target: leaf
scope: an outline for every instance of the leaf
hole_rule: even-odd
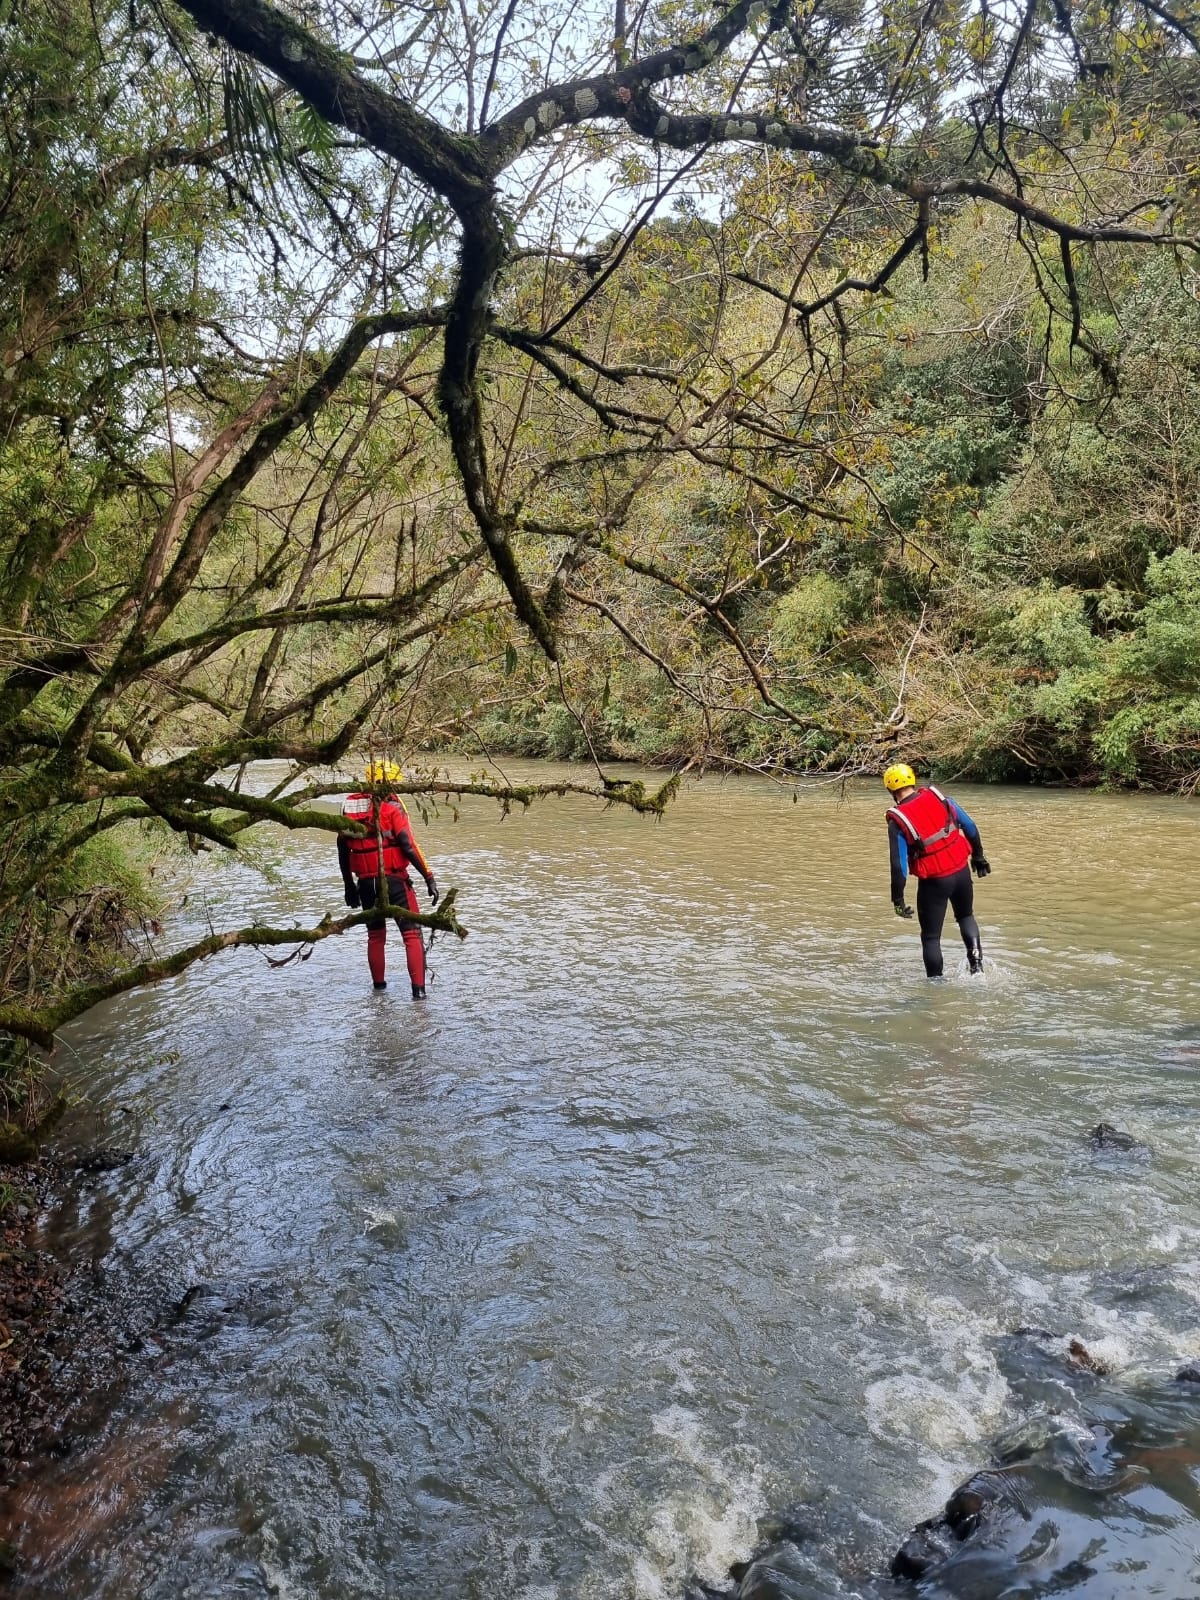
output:
[[[332,126],[309,102],[301,102],[292,114],[291,123],[299,146],[322,158],[329,156],[334,149],[334,131]]]

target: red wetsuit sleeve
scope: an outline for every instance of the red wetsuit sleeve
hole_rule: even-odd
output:
[[[433,878],[433,873],[412,834],[410,818],[402,806],[394,802],[387,802],[384,807],[381,819],[385,841],[395,846],[424,879]]]

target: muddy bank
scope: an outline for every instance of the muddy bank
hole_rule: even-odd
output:
[[[157,1352],[156,1333],[170,1323],[179,1301],[178,1285],[107,1260],[107,1237],[82,1234],[75,1223],[89,1209],[106,1175],[130,1162],[129,1153],[109,1148],[42,1152],[30,1161],[0,1165],[0,1583],[24,1571],[31,1502],[37,1482],[98,1433],[115,1400],[136,1374],[140,1362]]]
[[[45,1453],[55,1434],[62,1390],[54,1371],[54,1351],[68,1332],[68,1293],[71,1271],[49,1251],[37,1245],[39,1226],[56,1185],[64,1177],[57,1163],[44,1155],[29,1163],[0,1165],[0,1488],[7,1487],[34,1458]]]

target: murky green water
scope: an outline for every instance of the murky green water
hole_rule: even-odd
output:
[[[915,927],[890,914],[882,792],[870,784],[790,796],[765,783],[705,780],[658,824],[571,799],[503,820],[483,801],[417,829],[444,886],[459,885],[467,944],[436,943],[429,1003],[371,991],[361,930],[279,970],[242,951],[89,1016],[67,1038],[103,1137],[135,1147],[137,1159],[90,1191],[111,1239],[109,1258],[202,1290],[152,1350],[98,1439],[45,1474],[24,1501],[30,1593],[155,1599],[244,1595],[336,1600],[408,1594],[543,1600],[678,1597],[689,1575],[718,1581],[769,1508],[807,1502],[832,1565],[870,1572],[981,1458],[1012,1406],[993,1341],[1023,1322],[1070,1330],[1119,1367],[1200,1355],[1200,985],[1197,981],[1200,808],[1171,800],[953,788],[980,824],[994,872],[976,895],[989,971],[972,981],[950,928],[946,984],[923,979]],[[341,902],[330,843],[292,837],[276,854],[279,885],[227,867],[204,890],[214,921],[315,919]],[[1081,1137],[1103,1117],[1150,1143],[1150,1161],[1098,1161]]]

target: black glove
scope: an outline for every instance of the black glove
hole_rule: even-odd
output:
[[[972,869],[977,877],[983,878],[989,875],[992,870],[989,863],[981,852],[972,856],[971,863]]]
[[[426,886],[432,906],[436,906],[440,899],[440,893],[437,887],[436,880],[432,875],[426,879]]]
[[[353,880],[344,880],[344,893],[345,903],[348,907],[356,909],[360,907],[361,902],[358,886]]]
[[[911,919],[914,914],[913,910],[903,900],[893,902],[893,909],[896,915],[903,919]]]

